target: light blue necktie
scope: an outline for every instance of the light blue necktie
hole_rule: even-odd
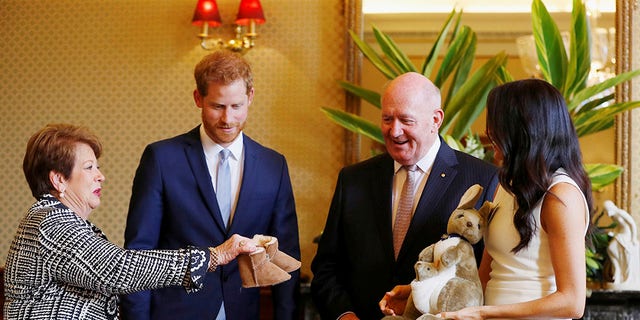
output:
[[[216,186],[216,195],[223,220],[225,227],[228,228],[231,206],[231,183],[229,159],[231,152],[227,149],[222,149],[219,154],[219,159]],[[216,317],[216,320],[225,320],[226,318],[224,304],[224,300]]]
[[[219,154],[220,159],[218,165],[216,188],[216,195],[219,206],[225,227],[227,227],[229,222],[231,207],[231,183],[229,159],[231,152],[227,149],[223,149]]]
[[[216,317],[216,320],[226,320],[226,314],[224,306],[224,300],[221,305],[220,309]]]

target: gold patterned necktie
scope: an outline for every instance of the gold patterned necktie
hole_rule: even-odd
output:
[[[411,221],[413,206],[413,201],[416,187],[417,169],[417,165],[402,166],[407,170],[407,176],[402,189],[396,214],[395,222],[393,228],[393,241],[395,258],[397,259],[398,255]]]

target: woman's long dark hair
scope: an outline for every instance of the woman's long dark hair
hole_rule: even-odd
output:
[[[590,181],[583,167],[582,158],[577,135],[563,97],[557,89],[545,81],[536,79],[527,79],[504,84],[495,88],[489,93],[487,103],[487,134],[504,157],[499,175],[502,186],[515,196],[518,208],[514,216],[514,224],[520,236],[520,242],[511,251],[515,253],[527,247],[536,228],[530,211],[544,195],[551,183],[553,172],[562,167],[577,184],[587,199],[589,213],[593,208],[591,186]]]

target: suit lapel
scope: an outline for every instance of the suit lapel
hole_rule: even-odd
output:
[[[218,226],[223,233],[226,233],[226,229],[220,212],[211,179],[206,162],[204,153],[200,139],[198,126],[186,135],[185,153],[195,179],[197,183],[200,194],[210,213]]]
[[[376,221],[379,236],[383,247],[383,251],[389,260],[394,260],[392,220],[392,202],[393,184],[394,170],[393,159],[386,153],[383,160],[379,162],[377,170],[371,170],[369,178],[370,180],[368,185],[371,189],[371,193],[373,196],[372,201],[376,201],[377,214],[373,215]]]

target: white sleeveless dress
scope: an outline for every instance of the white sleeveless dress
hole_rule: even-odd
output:
[[[555,276],[551,261],[548,236],[541,226],[540,215],[543,197],[532,209],[537,230],[533,235],[528,247],[514,254],[510,251],[519,243],[520,237],[513,224],[513,218],[516,206],[513,196],[501,187],[499,186],[494,202],[499,204],[499,208],[492,218],[485,232],[484,238],[486,250],[492,258],[490,278],[485,291],[485,305],[501,305],[529,301],[543,297],[556,291]],[[569,183],[579,189],[574,180],[567,175],[563,169],[559,169],[554,173],[550,187],[561,182]],[[575,212],[585,216],[585,221],[589,221],[589,214],[587,210],[584,212]],[[583,194],[584,208],[588,208],[586,200]]]

